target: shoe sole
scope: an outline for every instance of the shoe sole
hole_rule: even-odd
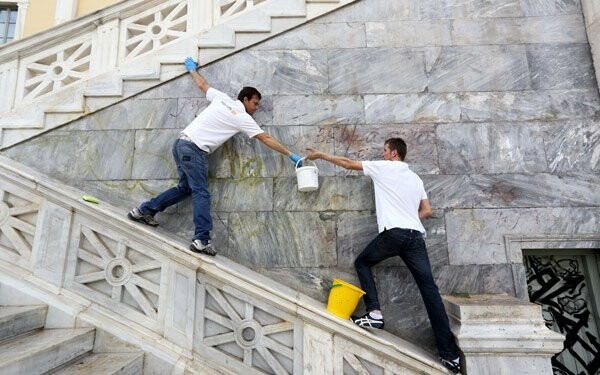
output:
[[[195,253],[208,255],[210,256],[214,256],[218,253],[214,252],[207,252],[203,250],[200,250],[195,247],[192,245],[190,245],[189,249],[193,252]]]
[[[363,326],[356,324],[358,327],[368,330],[380,331],[384,329],[384,327],[379,327]]]
[[[159,225],[158,223],[154,225],[148,223],[142,219],[135,218],[131,213],[128,213],[127,216],[130,220],[144,224],[152,227],[156,227]]]

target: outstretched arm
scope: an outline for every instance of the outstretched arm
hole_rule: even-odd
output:
[[[329,162],[349,170],[363,170],[362,162],[353,160],[348,158],[325,153],[312,148],[306,148],[309,152],[306,159],[310,160],[321,159]]]
[[[191,75],[194,81],[203,92],[206,93],[210,87],[204,77],[197,72],[198,65],[191,57],[187,57],[184,62],[186,68]]]
[[[278,152],[286,156],[292,155],[293,153],[283,145],[276,139],[267,133],[262,132],[254,137],[265,145],[273,150]]]

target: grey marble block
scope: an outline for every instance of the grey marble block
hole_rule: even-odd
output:
[[[475,46],[443,47],[432,70],[428,75],[429,83],[428,87],[430,92],[482,91],[528,90],[531,86],[525,46],[519,45],[511,45],[501,46],[493,45],[491,46]]]
[[[465,292],[472,293],[487,293],[494,294],[505,293],[511,295],[515,294],[513,283],[513,277],[511,265],[506,264],[498,265],[479,265],[457,266],[446,266],[434,268],[434,275],[439,288],[442,294],[448,294]]]
[[[588,172],[597,173],[600,171],[600,129],[599,122],[595,120],[579,120],[556,124],[549,124],[544,129],[544,140],[549,167],[552,172],[557,173]]]
[[[578,0],[521,0],[521,5],[524,16],[541,16],[548,15],[571,14],[581,14],[582,11],[581,6],[581,2]]]
[[[361,22],[343,22],[321,23],[317,20],[309,23],[302,27],[291,30],[277,37],[269,40],[254,47],[255,50],[274,50],[307,49],[342,48],[358,48],[366,46],[365,37],[365,25]]]
[[[362,49],[338,50],[329,50],[328,68],[329,72],[329,92],[339,94],[374,93],[396,93],[419,92],[423,91],[427,85],[427,80],[424,69],[424,57],[422,53],[390,48],[360,48]]]
[[[584,88],[596,88],[597,84],[595,78],[589,44],[545,44],[543,45],[533,45],[527,46],[527,57],[531,74],[531,85],[533,89],[561,89]]]
[[[446,221],[450,260],[450,264],[455,265],[484,264],[500,264],[509,262],[507,251],[504,241],[504,236],[536,236],[569,235],[591,233],[596,233],[600,223],[600,209],[596,207],[567,207],[563,208],[500,209],[489,209],[453,210],[446,213]]]
[[[587,39],[584,21],[581,15],[563,15],[565,16],[513,18],[491,19],[477,19],[469,20],[461,19],[453,21],[452,36],[455,45],[513,44],[556,43],[585,43]]]
[[[112,106],[99,111],[92,116],[87,116],[75,121],[69,125],[69,131],[84,130],[94,130],[149,129],[172,128],[176,127],[177,109],[177,99],[153,99],[143,100],[135,99],[118,103]]]
[[[548,168],[546,163],[542,129],[539,124],[530,124],[526,127],[519,123],[482,123],[478,124],[466,123],[460,124],[443,124],[438,126],[436,131],[441,173],[446,174],[493,173],[546,172]]]
[[[374,202],[372,196],[372,183],[370,179],[365,177],[319,177],[319,189],[313,192],[299,192],[297,185],[297,178],[277,178],[274,182],[274,211],[353,211],[370,210],[374,209]]]
[[[560,176],[542,173],[534,174],[505,174],[483,175],[427,175],[422,177],[432,206],[440,208],[469,208],[480,207],[495,208],[518,207],[553,207],[576,206],[600,206],[600,195],[596,194],[597,186],[600,186],[600,176],[593,174],[561,175]]]
[[[140,130],[136,131],[135,149],[133,159],[132,178],[137,179],[178,178],[176,166],[172,153],[172,147],[180,132],[180,129],[170,129],[168,130]]]
[[[213,211],[228,212],[265,211],[272,211],[274,199],[272,179],[260,178],[247,178],[245,179],[215,179],[209,181],[209,188],[212,202],[211,207]]]
[[[46,134],[13,148],[3,151],[4,155],[55,178],[91,180],[116,179],[130,179],[133,159],[134,139],[135,131],[121,130],[107,130],[105,131],[56,131]]]
[[[335,154],[357,160],[383,160],[384,141],[393,137],[402,137],[407,144],[408,153],[405,160],[413,171],[419,174],[439,173],[437,150],[435,146],[435,136],[433,125],[425,124],[417,126],[393,124],[377,126],[338,126],[334,127],[335,135]],[[339,173],[345,175],[347,171],[340,171]]]
[[[344,212],[340,214],[337,219],[337,254],[338,266],[350,269],[354,269],[354,260],[378,234],[377,221],[376,216],[374,211],[361,211],[359,212]]]
[[[395,1],[379,0],[371,0],[369,1],[359,1],[315,20],[314,22],[324,23],[347,22],[380,21],[389,21],[409,19],[415,20],[419,19],[419,9],[418,2],[411,0],[399,0]]]
[[[365,25],[366,29],[367,47],[408,47],[431,46],[447,46],[453,44],[451,22],[447,21],[437,21],[426,20],[424,21],[406,21],[384,22],[367,22]]]
[[[319,213],[303,212],[249,212],[247,213],[231,213],[228,220],[230,240],[228,252],[224,255],[234,259],[244,265],[251,267],[275,268],[282,267],[328,267],[336,265],[335,236],[335,220],[328,218],[323,219]]]
[[[579,90],[561,90],[506,92],[477,92],[460,94],[461,117],[465,121],[485,122],[490,121],[531,121],[562,120],[574,118],[595,117],[600,115],[600,102],[597,89],[583,89]]]
[[[258,86],[259,91],[264,95],[301,94],[316,94],[325,92],[327,85],[327,51],[312,50],[260,51],[248,50],[227,57],[227,64],[221,67],[220,71],[214,73],[220,75],[228,80],[230,86],[238,90],[244,86]],[[215,87],[222,87],[216,84]]]
[[[461,115],[461,103],[458,95],[453,93],[441,94],[430,94],[421,93],[417,94],[375,95],[365,95],[365,115],[367,124],[394,123],[419,123],[432,122],[436,123],[445,122],[455,122],[460,121]]]
[[[431,0],[423,0],[419,2],[420,8],[420,14],[422,19],[445,19],[468,18],[491,18],[518,17],[522,16],[520,0],[498,0],[494,1],[486,0],[449,0],[445,1]]]
[[[276,125],[323,125],[346,124],[355,124],[364,123],[365,119],[364,108],[365,107],[362,97],[357,95],[347,96],[297,95],[289,96],[278,96],[273,99],[273,123]]]

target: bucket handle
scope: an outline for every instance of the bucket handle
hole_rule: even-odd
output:
[[[295,168],[298,169],[299,167],[298,168],[299,163],[300,163],[306,160],[306,161],[310,161],[304,157],[300,159],[296,162]],[[311,161],[312,165],[316,167],[316,163],[315,165],[314,161]],[[303,163],[302,163],[303,165],[305,164]]]
[[[332,289],[336,287],[340,287],[344,285],[340,284],[334,284],[329,288]]]

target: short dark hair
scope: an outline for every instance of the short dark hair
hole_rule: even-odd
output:
[[[402,162],[405,158],[407,153],[407,146],[405,142],[402,138],[388,138],[384,143],[384,145],[388,145],[390,151],[396,150]]]
[[[248,98],[250,100],[255,96],[257,96],[259,100],[261,99],[261,95],[259,91],[256,88],[252,87],[243,87],[239,93],[237,99],[242,102],[244,101],[244,98]]]

